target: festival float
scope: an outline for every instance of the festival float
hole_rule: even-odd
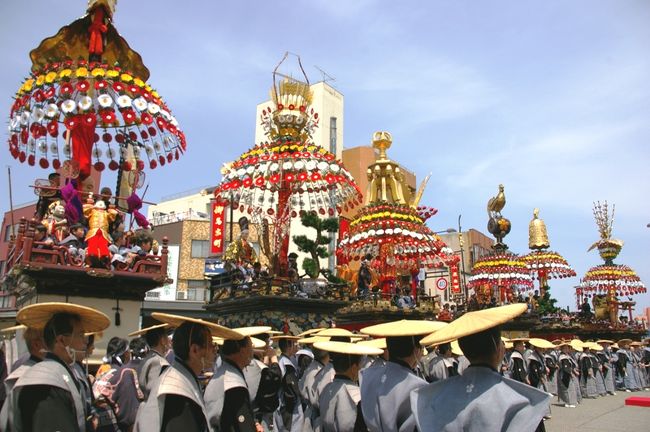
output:
[[[120,333],[114,327],[138,328],[139,310],[146,291],[167,283],[167,245],[165,239],[158,253],[151,249],[152,238],[147,235],[148,221],[139,211],[143,202],[137,191],[144,185],[145,170],[157,168],[177,160],[186,149],[185,137],[171,111],[156,90],[148,83],[149,73],[140,56],[117,31],[113,23],[115,0],[91,0],[85,15],[60,29],[56,35],[45,39],[30,54],[32,65],[28,78],[20,85],[10,111],[8,148],[12,157],[28,166],[50,171],[48,180],[36,180],[33,187],[39,198],[35,220],[21,219],[17,234],[11,241],[4,284],[16,296],[18,308],[34,302],[65,301],[95,307],[113,317],[113,324],[104,340]],[[98,195],[101,174],[112,171],[117,178],[115,193],[105,186]],[[122,237],[128,242],[138,242],[138,252],[132,256],[121,255]],[[137,228],[142,228],[130,239],[121,234]],[[78,224],[83,224],[80,238],[72,238]]]
[[[228,325],[237,327],[257,324],[263,311],[265,322],[272,322],[278,328],[286,327],[289,314],[299,328],[317,325],[329,325],[336,310],[347,303],[346,285],[326,272],[320,272],[318,261],[326,256],[317,251],[330,239],[321,241],[321,232],[335,232],[336,219],[338,214],[361,204],[362,195],[352,176],[334,155],[312,141],[312,133],[320,124],[319,114],[311,107],[312,94],[307,76],[303,72],[304,80],[299,80],[279,73],[278,69],[284,58],[274,71],[270,105],[262,111],[261,119],[268,141],[257,144],[222,169],[223,179],[214,191],[214,206],[237,212],[238,238],[234,239],[222,254],[228,270],[224,275],[211,279],[211,301],[206,310],[216,313]],[[317,227],[316,243],[308,245],[310,239],[302,236],[304,248],[317,250],[307,261],[311,264],[305,270],[310,278],[298,279],[299,269],[293,255],[289,253],[289,242],[299,237],[292,232],[301,220],[304,225]],[[249,229],[254,227],[260,242],[260,260],[268,265],[268,275],[251,282],[251,269],[257,258],[248,240]]]
[[[586,272],[576,290],[576,295],[578,307],[585,299],[591,302],[594,317],[582,325],[591,328],[606,328],[613,332],[622,331],[631,327],[633,323],[633,317],[632,312],[636,303],[632,300],[632,296],[645,293],[647,289],[633,269],[626,265],[614,263],[624,244],[622,240],[612,238],[612,232],[615,209],[613,204],[610,213],[607,201],[603,203],[598,202],[594,203],[593,213],[601,238],[591,246],[589,250],[597,249],[604,263],[591,268]],[[643,333],[642,329],[638,330]]]
[[[501,214],[501,210],[505,207],[506,201],[504,186],[500,184],[498,194],[490,199],[487,206],[489,219],[487,227],[489,232],[495,237],[496,243],[492,246],[493,252],[478,258],[471,270],[471,275],[468,279],[468,288],[473,289],[475,293],[474,299],[470,299],[469,306],[477,308],[481,306],[490,305],[494,306],[500,304],[516,302],[516,295],[520,292],[526,291],[533,288],[533,282],[525,260],[508,250],[508,246],[503,241],[504,237],[511,231],[511,222]]]
[[[533,212],[533,218],[529,224],[529,246],[530,252],[521,258],[527,265],[532,277],[538,281],[539,299],[536,305],[536,309],[541,313],[557,311],[554,306],[555,300],[551,298],[550,294],[549,279],[562,279],[576,276],[576,273],[563,256],[555,251],[549,250],[550,243],[546,226],[543,220],[539,218],[539,209],[535,208]]]
[[[429,177],[422,182],[418,191],[413,193],[407,183],[399,165],[387,157],[387,150],[392,146],[392,136],[387,132],[376,132],[373,136],[373,146],[378,152],[377,160],[367,168],[368,184],[364,206],[349,223],[349,229],[340,241],[337,254],[341,273],[346,275],[354,289],[352,293],[356,300],[350,305],[340,310],[337,315],[337,324],[342,325],[356,325],[414,316],[432,318],[439,309],[434,298],[418,290],[417,275],[421,267],[428,269],[436,269],[458,275],[458,264],[460,259],[426,224],[426,220],[437,213],[436,209],[419,204]],[[358,263],[362,260],[367,260],[372,277],[371,285],[372,289],[368,294],[356,292],[358,272]],[[413,303],[398,307],[399,297],[411,298]]]

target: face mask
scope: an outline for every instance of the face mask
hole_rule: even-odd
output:
[[[70,357],[71,359],[71,363],[74,363],[76,360],[76,350],[75,350],[71,347],[67,345],[64,347],[67,353]]]

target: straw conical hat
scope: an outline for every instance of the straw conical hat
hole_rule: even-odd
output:
[[[361,345],[354,343],[329,341],[327,342],[316,342],[314,345],[315,348],[332,353],[348,354],[353,355],[379,355],[383,353],[382,349]]]
[[[527,310],[527,305],[523,304],[513,304],[509,305],[497,307],[466,313],[459,318],[453,321],[446,327],[422,339],[420,343],[425,346],[435,344],[439,344],[452,341],[467,336],[487,330],[509,321]]]
[[[374,339],[357,342],[357,345],[373,347],[374,348],[378,348],[383,350],[387,348],[386,342],[386,338],[376,338],[378,339]]]
[[[207,327],[212,335],[213,336],[220,337],[224,339],[242,340],[245,336],[229,328],[207,321],[200,319],[171,314],[157,312],[153,312],[151,316],[155,319],[164,323],[168,324],[172,327],[178,327],[185,322],[189,322],[203,325]]]
[[[531,338],[530,337],[529,342],[531,345],[541,349],[551,349],[555,348],[555,345],[547,340],[539,338]]]
[[[104,313],[92,308],[70,303],[51,302],[47,303],[38,303],[27,306],[18,311],[16,319],[21,324],[38,329],[42,329],[53,316],[58,313],[71,313],[79,316],[81,320],[81,324],[84,332],[97,332],[102,331],[110,326],[110,319]]]
[[[339,337],[349,337],[368,338],[368,335],[360,334],[356,334],[346,329],[340,328],[327,328],[315,333],[316,336]]]
[[[10,327],[5,328],[1,330],[0,329],[0,333],[8,333],[20,330],[26,330],[27,328],[27,326],[20,324],[19,325],[15,325]]]
[[[463,356],[464,354],[462,350],[459,345],[458,340],[455,340],[451,342],[451,350],[452,354],[459,356]]]
[[[330,340],[330,337],[324,336],[320,336],[316,335],[318,336],[312,336],[299,339],[298,340],[297,342],[304,345],[311,345],[317,342],[325,342]]]
[[[325,329],[323,328],[314,328],[301,332],[303,333],[298,334],[299,337],[305,337],[310,335],[314,333],[317,333]]]
[[[256,335],[269,333],[273,328],[269,326],[248,326],[250,327],[245,327],[233,328],[233,330],[245,336],[252,336]]]
[[[400,320],[366,327],[361,329],[361,333],[376,337],[394,337],[427,335],[437,331],[448,326],[448,324],[440,321],[412,320]]]
[[[128,334],[129,337],[137,337],[143,335],[152,330],[158,329],[161,328],[165,328],[169,327],[169,324],[165,323],[161,324],[159,324],[138,330]]]

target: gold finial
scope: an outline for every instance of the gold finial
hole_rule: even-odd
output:
[[[385,131],[378,131],[373,134],[373,147],[379,150],[380,154],[379,155],[379,160],[387,160],[386,150],[391,147],[392,143],[392,137],[390,133]]]
[[[529,248],[535,250],[547,249],[550,245],[546,227],[544,221],[538,218],[539,213],[539,209],[535,208],[533,212],[533,218],[529,224]]]
[[[388,158],[385,151],[392,146],[392,137],[389,132],[381,131],[373,133],[373,147],[379,150],[379,155],[375,162],[368,167],[367,174],[369,182],[365,199],[365,204],[383,202],[406,205],[410,205],[413,201],[405,176],[402,172],[398,164]]]
[[[499,190],[498,194],[494,197],[490,198],[489,203],[488,201],[487,208],[488,214],[492,217],[501,215],[501,210],[505,207],[506,201],[504,190],[504,185],[499,183]]]

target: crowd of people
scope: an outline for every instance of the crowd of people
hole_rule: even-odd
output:
[[[160,324],[134,331],[127,338],[113,337],[108,341],[104,364],[91,376],[86,363],[101,332],[110,325],[109,317],[94,309],[69,303],[40,303],[20,309],[16,318],[25,328],[23,336],[29,353],[11,365],[4,382],[5,395],[0,412],[0,430],[7,431],[321,431],[492,431],[544,431],[544,419],[551,415],[551,394],[557,394],[565,407],[573,407],[582,399],[647,388],[650,363],[650,349],[630,340],[589,342],[530,339],[503,340],[499,326],[526,311],[526,306],[517,304],[470,312],[448,324],[440,321],[403,320],[364,327],[357,334],[342,328],[315,328],[294,336],[261,326],[231,329],[201,319],[161,313],[151,314]]]

